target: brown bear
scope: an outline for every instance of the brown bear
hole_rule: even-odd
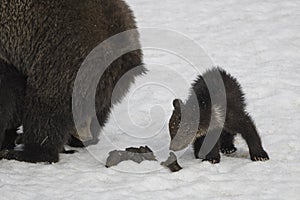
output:
[[[248,144],[251,160],[256,161],[262,161],[270,159],[262,146],[261,140],[251,117],[245,110],[246,105],[244,99],[244,95],[240,85],[235,78],[222,69],[218,68],[214,68],[204,73],[203,76],[199,76],[193,84],[191,94],[185,104],[179,99],[175,99],[173,102],[174,109],[171,117],[169,121],[169,128],[171,139],[175,137],[181,125],[183,132],[181,134],[188,137],[192,121],[188,121],[195,116],[199,116],[199,123],[197,133],[193,133],[196,137],[193,143],[195,157],[199,159],[199,153],[206,135],[213,134],[216,129],[220,127],[222,131],[218,141],[207,155],[204,155],[203,160],[207,160],[213,163],[220,163],[220,156],[219,151],[225,154],[230,154],[236,151],[236,149],[233,143],[234,137],[239,132]],[[220,76],[224,84],[226,103],[226,109],[222,106],[222,93],[217,83]],[[191,100],[193,95],[195,93],[200,115],[196,113]],[[222,110],[226,110],[224,124],[219,123],[220,111]],[[183,111],[187,115],[187,123],[181,123],[181,118]],[[209,80],[212,93],[211,95],[205,80]],[[211,122],[212,124],[212,130],[208,134],[208,128]],[[185,137],[183,137],[184,140],[178,142],[186,143],[190,141],[185,141]],[[215,104],[212,104],[212,97],[216,100]],[[181,146],[181,144],[176,144],[177,146]]]
[[[0,158],[11,159],[29,162],[58,162],[60,153],[71,136],[77,135],[72,114],[72,93],[77,73],[88,54],[99,44],[114,35],[132,29],[137,29],[133,14],[127,4],[122,0],[66,0],[62,1],[54,0],[26,0],[22,1],[14,0],[1,0],[0,11],[0,82],[0,111],[1,115],[0,128],[0,146],[3,142],[6,132],[23,124],[22,149],[1,151]],[[101,127],[105,124],[113,104],[119,101],[124,95],[136,76],[143,74],[146,70],[143,66],[141,50],[134,50],[121,56],[112,62],[101,77],[96,92],[95,104],[97,119],[93,118],[88,126],[98,119]],[[122,85],[122,89],[118,90],[117,99],[112,100],[112,93],[118,81],[125,74],[126,80]],[[24,88],[24,100],[19,106],[14,103],[19,93],[12,90]],[[2,82],[9,81],[11,74],[17,74],[20,78],[16,85],[10,86],[8,82],[3,86]],[[138,35],[128,35],[124,42],[132,41],[139,44]],[[90,144],[96,143],[98,130],[93,130],[93,140]],[[107,44],[108,52],[114,52],[114,44]],[[132,73],[126,73],[138,66],[142,66]],[[86,93],[83,88],[82,97]],[[11,73],[4,70],[15,71]],[[103,67],[100,62],[98,67]],[[79,143],[73,145],[83,145]]]

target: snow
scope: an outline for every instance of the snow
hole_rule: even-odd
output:
[[[100,144],[86,149],[78,149],[79,152],[73,155],[62,155],[59,164],[31,164],[4,160],[0,160],[0,187],[1,199],[157,199],[298,199],[300,194],[300,135],[299,131],[300,107],[300,36],[300,0],[268,0],[264,1],[254,0],[231,0],[227,1],[207,0],[126,0],[135,12],[139,27],[156,27],[180,32],[192,39],[205,51],[215,65],[221,66],[237,78],[243,87],[246,94],[248,110],[255,120],[265,148],[271,159],[266,162],[252,162],[249,158],[248,148],[240,136],[236,140],[237,152],[230,157],[222,155],[220,164],[213,165],[194,159],[191,147],[180,152],[179,162],[183,168],[180,172],[172,173],[160,166],[159,162],[144,161],[141,165],[128,160],[115,167],[107,169],[103,164],[110,150],[134,146],[147,145],[154,150],[159,160],[164,160],[168,154],[167,149],[169,142],[167,123],[172,111],[172,100],[176,97],[187,98],[189,85],[197,75],[189,63],[169,53],[153,49],[145,49],[145,60],[149,73],[143,77],[139,77],[124,100],[114,108],[110,120],[102,132]]]

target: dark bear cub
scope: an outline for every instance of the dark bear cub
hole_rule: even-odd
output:
[[[179,127],[183,128],[182,134],[187,135],[192,122],[181,123],[181,118],[183,111],[188,119],[196,115],[195,110],[191,104],[191,100],[192,94],[196,94],[197,103],[199,107],[200,116],[198,130],[193,144],[195,157],[199,159],[199,153],[205,138],[208,134],[214,134],[214,130],[218,128],[222,130],[221,134],[217,142],[210,152],[205,156],[204,160],[210,161],[212,163],[220,163],[220,156],[219,151],[225,154],[231,154],[237,150],[233,143],[234,137],[239,132],[245,140],[249,148],[251,160],[256,161],[264,161],[269,159],[268,155],[262,147],[262,143],[252,119],[245,110],[246,105],[244,99],[244,95],[240,85],[234,77],[219,68],[213,68],[197,78],[192,87],[192,93],[185,104],[179,99],[175,99],[173,102],[174,110],[169,122],[169,128],[172,141],[179,129]],[[217,79],[220,75],[224,84],[226,100],[225,104],[226,108],[222,104],[222,99],[221,89],[218,89]],[[221,112],[226,110],[223,122],[225,123],[220,123]],[[209,80],[210,84],[210,90],[204,80]],[[214,104],[212,104],[212,99],[215,98]],[[211,127],[208,132],[209,124]],[[209,91],[213,91],[211,95]]]

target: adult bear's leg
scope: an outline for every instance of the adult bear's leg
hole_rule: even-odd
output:
[[[2,143],[1,150],[8,149],[14,149],[16,142],[16,141],[18,137],[19,136],[17,132],[19,130],[16,128],[12,129],[9,129],[5,131],[5,135]]]
[[[20,74],[14,66],[8,64],[0,59],[0,149],[13,149],[17,135],[16,130],[21,124],[21,119],[22,119],[25,89],[25,77]]]
[[[72,120],[70,106],[68,106],[67,98],[63,98],[65,94],[61,93],[59,96],[55,92],[55,85],[52,87],[47,87],[47,85],[43,85],[35,82],[36,85],[32,85],[32,81],[28,77],[26,90],[24,115],[23,120],[23,134],[22,139],[24,143],[20,149],[12,150],[5,150],[0,153],[0,158],[12,159],[29,162],[57,162],[59,159],[59,154],[63,149],[63,147],[68,138],[69,130],[71,130],[72,123],[69,122]]]

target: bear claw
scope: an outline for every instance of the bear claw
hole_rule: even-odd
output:
[[[251,156],[251,160],[254,161],[265,161],[269,160],[269,158],[268,154],[264,151],[259,154]]]
[[[266,161],[270,159],[266,157],[262,157],[256,156],[251,159],[254,161]]]
[[[222,148],[221,151],[223,154],[228,155],[229,155],[237,151],[237,148],[235,147],[231,147],[229,148]]]
[[[201,161],[207,161],[211,163],[212,164],[216,164],[220,162],[220,157],[214,157],[206,156],[206,158]]]
[[[212,164],[216,164],[220,162],[220,159],[204,159],[201,161],[207,161],[211,163]]]

